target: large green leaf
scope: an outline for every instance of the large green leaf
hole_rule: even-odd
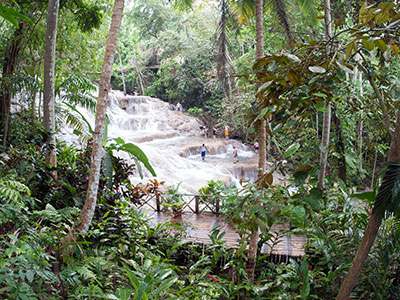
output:
[[[356,159],[350,154],[345,154],[345,160],[347,164],[350,168],[355,169],[356,167]]]
[[[368,192],[355,193],[351,194],[352,197],[356,197],[356,198],[364,200],[368,200],[369,203],[373,203],[376,197],[376,195],[375,191],[366,191]]]
[[[320,66],[309,66],[308,68],[311,72],[316,73],[322,74],[326,72],[326,69]]]
[[[300,148],[300,144],[297,142],[288,147],[286,151],[284,153],[284,158],[286,158],[292,155]]]
[[[27,17],[23,15],[13,8],[0,5],[0,16],[2,17],[11,23],[18,28],[19,27],[17,19],[20,19],[32,24],[32,20]]]
[[[293,54],[285,53],[283,54],[291,60],[297,63],[301,63],[301,59],[295,55]]]
[[[304,223],[306,217],[306,213],[304,207],[302,206],[295,206],[292,210],[290,216],[290,220],[293,226],[298,227]]]
[[[118,147],[114,144],[109,145],[110,149],[115,150],[124,151],[130,155],[130,157],[134,160],[138,171],[141,178],[143,178],[141,167],[139,162],[143,163],[144,166],[150,171],[153,176],[157,176],[148,159],[144,152],[137,146],[131,143],[127,143],[120,137],[119,137],[112,139],[112,140],[117,143]]]
[[[150,164],[148,159],[144,152],[137,146],[131,143],[126,143],[120,147],[120,150],[126,151],[128,153],[137,158],[137,160],[138,160],[143,163],[143,164],[150,172],[153,176],[157,176],[154,170]]]
[[[327,110],[326,105],[324,102],[317,102],[315,106],[316,110],[323,112],[328,112],[328,108]]]
[[[312,209],[315,210],[321,209],[323,205],[321,200],[323,199],[323,193],[321,189],[319,188],[314,188],[312,189],[311,189],[309,194],[305,199]]]
[[[109,152],[107,151],[106,150],[103,159],[103,170],[104,174],[107,178],[107,181],[106,185],[109,190],[112,186],[112,178],[113,170],[111,156]]]

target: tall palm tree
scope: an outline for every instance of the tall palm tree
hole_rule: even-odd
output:
[[[254,282],[254,277],[256,261],[257,249],[259,237],[259,231],[258,227],[252,230],[250,238],[249,245],[248,259],[246,267],[246,271],[251,282]],[[262,58],[264,55],[264,49],[263,26],[263,0],[256,0],[256,48],[257,58]],[[264,173],[266,162],[266,122],[265,118],[261,118],[258,134],[259,148],[258,175],[260,178]],[[256,205],[260,205],[260,201],[258,199]],[[261,113],[261,105],[258,112]]]
[[[328,102],[325,107],[326,109],[323,114],[323,125],[320,158],[320,171],[318,179],[318,187],[323,189],[326,172],[327,166],[327,162],[329,146],[330,135],[331,119],[331,106]],[[325,39],[328,43],[332,35],[332,22],[331,11],[330,0],[324,0],[324,7],[325,29]]]
[[[32,20],[22,14],[17,10],[11,7],[0,5],[0,17],[3,18],[15,26],[14,37],[11,39],[5,49],[2,66],[2,79],[4,83],[0,87],[0,131],[3,141],[3,146],[5,148],[8,134],[11,98],[11,89],[7,81],[13,74],[17,64],[17,62],[22,45],[24,32],[27,24],[32,24]]]
[[[59,4],[59,0],[48,0],[48,8],[47,25],[45,37],[44,75],[44,87],[43,110],[44,116],[43,121],[44,129],[50,132],[50,134],[46,142],[47,146],[47,153],[46,160],[48,164],[55,166],[56,164],[55,139],[54,130],[55,132],[55,54],[56,44],[57,28]]]
[[[124,0],[115,0],[110,30],[108,38],[100,81],[95,123],[95,129],[93,139],[93,146],[91,160],[88,189],[85,203],[83,208],[79,217],[80,222],[77,228],[79,232],[86,233],[91,223],[95,210],[96,205],[100,173],[101,163],[103,157],[104,151],[102,146],[104,135],[108,94],[111,88],[110,82],[113,64],[117,46],[118,36],[121,24],[124,5]]]
[[[10,87],[6,80],[12,78],[12,77],[17,66],[17,63],[19,58],[23,43],[23,37],[25,33],[25,23],[21,21],[17,27],[14,32],[14,36],[9,42],[5,49],[2,61],[2,83],[0,91],[0,129],[3,141],[3,147],[5,147],[7,142],[8,131],[10,115],[10,109],[12,92]]]
[[[217,72],[218,78],[222,83],[226,98],[227,98],[229,103],[231,102],[232,92],[230,74],[233,69],[230,56],[228,47],[227,26],[228,18],[230,14],[229,4],[229,0],[222,0],[220,4],[220,19],[218,25],[217,31],[218,37],[217,68]]]

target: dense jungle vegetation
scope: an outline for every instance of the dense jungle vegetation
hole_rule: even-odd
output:
[[[0,299],[348,299],[400,299],[400,112],[400,63],[399,59],[400,1],[296,0],[212,0],[207,1],[155,0],[3,0],[0,4],[0,102]],[[235,225],[242,237],[237,248],[229,248],[223,240],[224,232],[214,229],[208,245],[185,242],[185,222],[177,218],[154,226],[133,204],[147,194],[161,192],[158,180],[133,185],[128,179],[141,164],[154,175],[152,164],[138,147],[119,138],[107,139],[106,128],[107,94],[111,87],[128,93],[157,97],[172,104],[181,103],[187,113],[222,131],[224,125],[229,124],[233,137],[246,143],[260,142],[258,180],[238,187],[212,180],[199,193],[225,197],[220,209],[227,221]],[[260,252],[261,245],[268,240],[276,241],[279,237],[271,231],[272,224],[291,222],[290,230],[279,234],[305,234],[304,257],[276,264]],[[70,125],[83,142],[80,148],[57,139],[60,128]],[[92,128],[79,110],[82,106],[96,114],[96,126]],[[117,150],[127,152],[137,163],[131,164],[117,156]],[[180,197],[178,191],[170,188],[166,195],[171,203]],[[286,178],[285,185],[273,183],[275,173]],[[265,160],[274,163],[267,170]]]

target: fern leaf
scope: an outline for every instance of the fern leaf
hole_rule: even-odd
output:
[[[2,178],[1,180],[0,178],[0,198],[4,198],[7,201],[16,201],[21,200],[23,199],[22,194],[25,193],[29,195],[30,195],[30,189],[25,185],[20,182],[10,179],[6,178]]]
[[[95,279],[96,277],[96,276],[93,271],[92,271],[86,266],[81,266],[76,269],[76,272],[81,275],[84,279]]]

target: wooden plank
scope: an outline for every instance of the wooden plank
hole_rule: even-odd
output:
[[[220,228],[220,231],[226,233],[222,240],[225,241],[227,246],[234,248],[238,247],[238,242],[239,236],[234,227],[224,221],[223,217],[207,212],[202,212],[201,214],[185,213],[182,216],[177,222],[189,223],[190,225],[186,230],[187,237],[185,238],[190,242],[203,243],[208,244],[211,242],[209,236],[214,228]],[[281,235],[289,229],[289,224],[274,224],[272,227],[272,232],[277,239],[274,246],[271,240],[262,246],[262,253],[268,253],[284,257],[275,257],[274,259],[281,261],[285,260],[287,263],[288,257],[300,257],[304,256],[304,251],[303,246],[306,240],[305,235]],[[150,211],[146,217],[151,218],[154,224],[171,220],[174,216],[170,213],[161,212],[159,213]]]

